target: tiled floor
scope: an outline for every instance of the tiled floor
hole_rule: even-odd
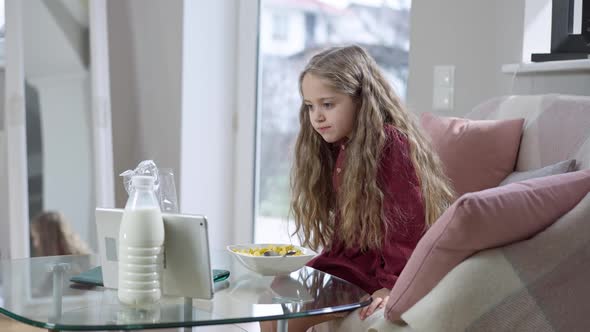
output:
[[[22,324],[13,320],[7,318],[1,315],[0,320],[0,331],[5,332],[38,332],[45,331],[45,330],[33,327],[28,325]]]

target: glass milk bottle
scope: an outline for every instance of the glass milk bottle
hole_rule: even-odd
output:
[[[132,191],[126,204],[119,231],[119,251],[118,298],[122,303],[133,306],[149,305],[157,302],[161,297],[162,254],[165,236],[163,221],[158,201],[154,191],[154,178],[150,176],[134,176],[131,181]]]

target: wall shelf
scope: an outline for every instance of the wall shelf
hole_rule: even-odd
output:
[[[560,72],[583,71],[590,71],[590,59],[582,59],[578,60],[566,60],[558,61],[536,62],[516,64],[506,64],[502,66],[502,72],[508,74],[524,74],[528,73],[532,74],[536,73],[553,72]]]

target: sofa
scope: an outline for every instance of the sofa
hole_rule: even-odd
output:
[[[359,321],[358,312],[353,312],[345,318],[315,326],[314,331],[396,331],[400,332],[433,331],[590,331],[590,318],[585,300],[590,297],[590,198],[588,194],[588,180],[579,188],[576,198],[569,198],[568,208],[546,218],[543,224],[519,238],[474,249],[467,257],[454,266],[412,305],[399,314],[393,323],[391,313],[381,309],[364,321]],[[586,170],[590,168],[590,97],[550,94],[542,95],[504,96],[491,99],[475,107],[465,118],[475,120],[524,119],[514,168],[514,172],[529,172],[569,159],[575,159],[575,170],[582,170],[578,178],[588,178]],[[529,190],[530,185],[526,180],[512,185]],[[533,192],[532,201],[542,199]],[[423,241],[433,231],[434,225],[425,235]],[[553,203],[536,202],[541,206]],[[402,273],[407,272],[409,263]]]

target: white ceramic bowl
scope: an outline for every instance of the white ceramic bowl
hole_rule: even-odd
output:
[[[288,274],[301,268],[317,254],[309,249],[297,246],[293,246],[302,252],[302,255],[296,256],[254,256],[247,254],[236,252],[234,252],[235,249],[240,250],[265,247],[269,245],[283,246],[286,244],[272,244],[265,243],[261,244],[254,244],[232,245],[227,246],[227,250],[233,254],[244,266],[250,270],[265,276],[283,275]]]

